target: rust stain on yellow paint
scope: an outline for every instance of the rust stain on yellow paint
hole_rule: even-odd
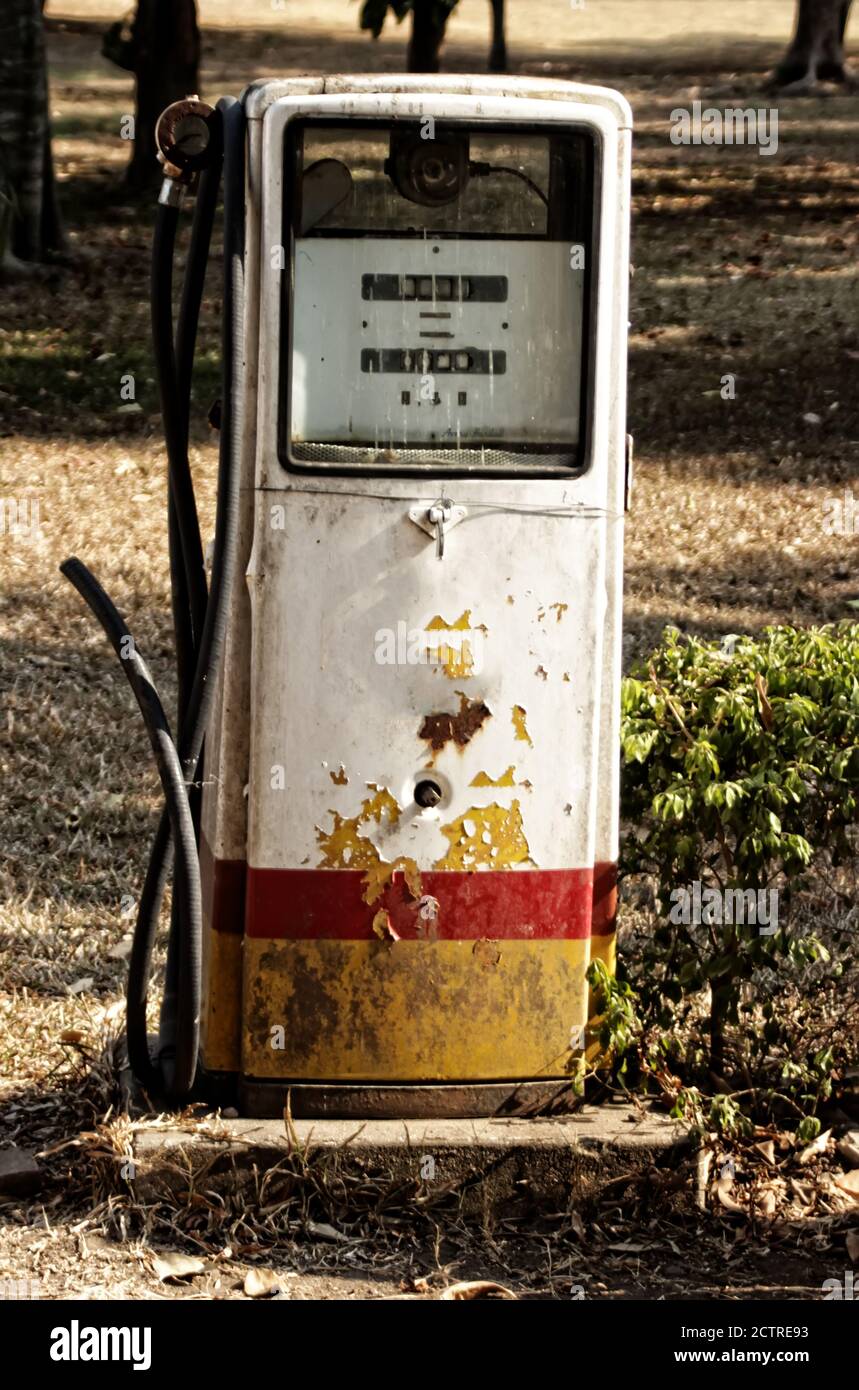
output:
[[[499,777],[493,778],[485,771],[478,772],[469,784],[473,787],[506,787],[515,785],[514,779],[515,765],[511,765]]]
[[[245,937],[242,947],[241,1070],[248,1075],[315,1081],[442,1082],[563,1077],[568,1061],[571,1030],[587,1023],[589,943],[582,940],[505,940],[495,943],[419,939],[386,945],[371,931],[366,940],[263,940]],[[271,1026],[285,1024],[285,1050],[271,1048]],[[503,954],[497,965],[492,964],[493,946]]]
[[[438,663],[446,676],[450,679],[459,679],[470,676],[474,669],[474,656],[471,643],[459,637],[455,642],[439,644],[435,650]],[[451,623],[439,615],[434,616],[426,625],[426,631],[431,632],[463,633],[472,629],[471,610],[465,610],[455,622]],[[486,626],[480,625],[479,630],[486,634]]]
[[[317,839],[323,854],[318,867],[360,869],[364,871],[363,899],[369,906],[377,902],[398,871],[402,873],[409,892],[415,899],[422,896],[421,875],[414,860],[402,856],[390,862],[385,860],[374,843],[363,831],[372,823],[379,825],[386,819],[388,826],[396,826],[400,817],[400,807],[389,791],[369,783],[368,788],[374,795],[365,799],[357,815],[347,818],[332,810],[333,827],[329,832],[317,827]],[[375,930],[380,917],[378,913],[373,924]]]
[[[336,774],[333,770],[329,770],[329,775],[332,781],[335,785],[348,785],[348,778],[343,764],[341,762],[339,770]]]
[[[569,605],[566,603],[557,602],[549,605],[551,611],[555,611],[557,621],[560,622]]]
[[[213,1070],[240,1071],[241,1029],[242,936],[233,933],[206,930],[203,938],[204,968],[203,1008],[201,1015],[201,1050],[207,1066]]]
[[[476,941],[472,950],[472,955],[481,967],[485,969],[494,969],[501,963],[502,953],[497,942],[486,938],[482,938]]]
[[[528,732],[526,725],[526,712],[524,708],[516,704],[512,709],[512,719],[516,740],[527,742],[530,747],[534,747]]]
[[[515,799],[509,808],[494,803],[486,807],[472,807],[462,816],[439,828],[451,846],[447,852],[435,865],[435,869],[472,870],[482,867],[493,869],[507,869],[516,864],[530,863],[530,849],[524,833],[520,803]]]

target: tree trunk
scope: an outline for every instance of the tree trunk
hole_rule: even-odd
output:
[[[0,262],[7,273],[18,267],[20,261],[41,262],[49,252],[63,249],[64,238],[56,200],[51,151],[46,54],[41,0],[5,0],[0,10]]]
[[[775,81],[778,86],[794,85],[809,86],[819,80],[843,82],[849,79],[844,56],[844,36],[852,0],[798,0],[795,32],[789,48],[775,72]]]
[[[127,172],[127,181],[133,188],[144,189],[157,179],[159,170],[155,140],[155,126],[162,111],[173,102],[197,93],[200,52],[200,40],[195,0],[139,0],[132,28],[132,58],[136,81],[136,106],[133,154]]]
[[[505,0],[491,0],[492,16],[492,42],[489,60],[489,72],[502,73],[507,72],[507,56],[505,32]]]
[[[415,73],[432,73],[440,71],[440,51],[445,35],[447,14],[434,0],[413,0],[412,25],[407,57],[408,71]]]

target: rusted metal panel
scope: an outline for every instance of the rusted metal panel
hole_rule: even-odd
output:
[[[572,1082],[566,1080],[546,1082],[401,1085],[322,1085],[261,1083],[245,1078],[240,1091],[241,1112],[252,1118],[281,1117],[287,1107],[295,1119],[343,1119],[362,1118],[439,1119],[488,1116],[530,1118],[571,1114],[581,1106],[581,1099]]]
[[[589,940],[421,941],[266,941],[248,938],[244,942],[243,1069],[246,1076],[336,1081],[434,1081],[562,1078],[575,1073],[587,1019],[587,990],[584,975],[589,958]]]
[[[242,950],[241,1071],[282,1097],[279,1081],[405,1083],[461,1082],[475,1107],[488,1084],[571,1075],[582,1060],[589,1003],[585,972],[591,958],[612,959],[611,887],[593,864],[616,859],[617,760],[627,204],[611,173],[628,179],[628,107],[615,93],[504,79],[381,79],[350,79],[277,84],[257,89],[251,103],[249,299],[261,307],[260,344],[248,354],[248,396],[258,398],[257,420],[247,411],[243,520],[249,596],[235,592],[221,706],[214,821],[207,807],[216,857],[248,859],[248,932]],[[431,526],[416,525],[443,494],[431,480],[286,474],[276,454],[281,300],[269,253],[283,243],[281,161],[285,123],[302,113],[495,118],[508,114],[501,97],[516,89],[521,120],[591,121],[604,150],[591,467],[576,478],[449,480],[444,491],[457,524],[446,529],[440,560]],[[209,953],[212,990],[235,1004],[239,972],[228,945]],[[489,881],[527,886],[533,910],[522,910],[522,893],[471,893]],[[417,787],[431,779],[436,804],[418,802]]]

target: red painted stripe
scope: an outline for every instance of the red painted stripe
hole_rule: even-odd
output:
[[[594,865],[592,921],[591,935],[609,935],[614,933],[616,926],[618,895],[618,885],[617,864],[612,862],[599,862]]]
[[[423,897],[415,901],[399,873],[372,907],[363,902],[364,876],[361,870],[291,869],[259,869],[248,866],[245,931],[250,938],[374,940],[373,919],[380,908],[386,911],[395,934],[403,939],[585,939],[590,936],[593,899],[593,870],[519,870],[469,873],[428,871],[421,874]],[[430,899],[437,902],[434,918]]]
[[[215,859],[206,838],[201,836],[199,851],[203,920],[210,930],[237,935],[243,934],[247,876],[247,866],[244,860]]]
[[[200,846],[204,917],[210,930],[241,935],[244,929],[246,900],[249,908],[250,935],[265,937],[369,939],[378,904],[371,909],[362,901],[363,875],[350,870],[251,870],[252,888],[248,888],[248,869],[244,860],[215,860],[204,837]],[[424,873],[421,877],[426,891],[439,901],[436,937],[473,939],[482,936],[545,939],[554,937],[585,938],[588,934],[581,901],[588,870],[565,871],[513,871],[496,875]],[[609,935],[615,931],[617,904],[617,866],[613,863],[596,863],[593,873],[591,935]],[[431,926],[431,919],[422,920],[411,896],[400,882],[382,901],[399,935],[416,937]],[[472,926],[463,931],[447,930],[440,921],[442,901],[448,917],[463,910]],[[554,883],[543,883],[535,899],[534,876],[561,875]],[[348,919],[353,929],[336,931],[331,923]],[[500,931],[496,897],[504,898]],[[567,922],[564,931],[556,929],[559,917]],[[493,927],[487,920],[487,913],[496,919]]]

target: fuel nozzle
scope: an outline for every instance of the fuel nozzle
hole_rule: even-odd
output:
[[[181,189],[193,183],[197,175],[211,160],[216,142],[215,129],[217,114],[214,109],[194,95],[172,104],[161,113],[156,126],[155,138],[158,149],[158,158],[164,168],[165,179],[159,201],[171,203],[178,199]]]

